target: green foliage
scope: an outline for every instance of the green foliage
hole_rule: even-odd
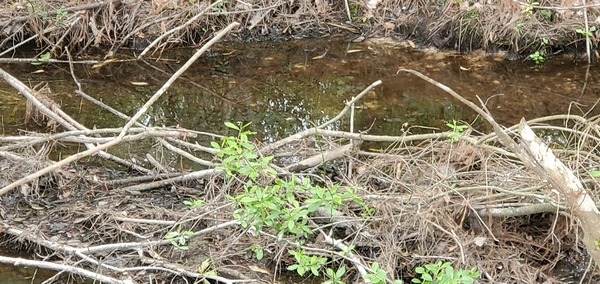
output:
[[[50,52],[46,52],[46,53],[41,54],[39,60],[31,63],[33,65],[41,65],[46,61],[51,58],[51,54]]]
[[[592,170],[594,171],[590,171],[589,174],[593,177],[600,177],[600,170]]]
[[[553,14],[552,10],[546,9],[539,9],[536,14],[539,21],[546,22],[552,22]]]
[[[328,187],[313,185],[309,178],[302,179],[292,176],[286,180],[278,178],[272,179],[263,179],[267,176],[275,177],[276,172],[269,164],[273,157],[262,157],[254,153],[255,147],[248,138],[255,133],[247,130],[248,124],[235,124],[228,122],[224,124],[229,128],[237,131],[237,135],[222,137],[220,144],[212,141],[211,145],[218,150],[217,155],[223,163],[217,168],[224,171],[227,179],[231,179],[234,175],[246,180],[243,186],[243,192],[235,196],[227,196],[236,206],[233,216],[244,228],[251,227],[258,233],[264,230],[274,230],[279,240],[285,237],[291,237],[300,244],[313,232],[309,225],[309,215],[322,207],[334,215],[334,211],[348,201],[363,205],[363,201],[357,194],[357,189],[335,185]],[[296,258],[296,263],[289,266],[288,270],[295,270],[301,277],[308,271],[315,275],[319,275],[323,265],[327,262],[327,258],[306,254],[304,250],[289,250],[289,253]],[[328,273],[331,283],[344,283],[341,278],[345,272],[345,268],[341,268],[336,271],[332,270]],[[253,244],[251,249],[259,260],[263,258],[263,248],[258,244]],[[298,196],[304,197],[303,202]],[[265,185],[265,180],[271,181]]]
[[[274,185],[260,186],[249,182],[244,187],[244,192],[230,199],[235,202],[238,208],[234,213],[234,218],[240,221],[243,227],[253,226],[258,231],[262,231],[264,227],[275,229],[279,238],[290,235],[300,238],[304,238],[313,233],[308,226],[308,215],[323,206],[331,213],[342,205],[344,200],[352,200],[358,204],[363,204],[362,200],[356,195],[356,191],[346,187],[343,192],[337,184],[329,188],[324,188],[317,185],[311,185],[308,179],[300,181],[293,175],[288,182],[280,179],[276,180]],[[295,197],[295,192],[308,194],[309,198],[305,201],[306,205],[301,205],[299,200]]]
[[[326,273],[328,280],[322,283],[323,284],[346,284],[342,279],[343,275],[345,274],[346,268],[345,266],[341,266],[335,271],[331,268],[327,268],[325,273]]]
[[[537,65],[540,65],[544,63],[545,62],[545,58],[543,52],[539,51],[536,51],[536,52],[530,55],[529,56],[533,62]]]
[[[268,173],[277,174],[268,164],[273,158],[272,156],[263,158],[254,153],[255,147],[253,143],[249,141],[249,136],[257,133],[245,129],[251,124],[249,123],[245,124],[239,123],[236,125],[230,122],[225,122],[226,126],[238,132],[237,136],[225,136],[221,138],[221,144],[215,142],[211,142],[211,146],[218,150],[217,156],[222,160],[222,165],[215,169],[222,170],[226,173],[226,179],[231,179],[234,171],[255,181],[260,175]]]
[[[226,4],[230,1],[228,0],[222,0],[222,1],[213,7],[213,12],[218,13],[223,13],[228,11],[225,8],[225,4]]]
[[[198,273],[199,273],[205,276],[215,276],[218,274],[217,273],[214,269],[214,267],[213,262],[209,259],[205,259],[198,268]],[[205,278],[201,280],[203,284],[207,284],[211,283]]]
[[[587,38],[588,37],[592,37],[594,32],[596,31],[596,27],[595,26],[591,26],[587,32],[585,28],[576,29],[576,32]]]
[[[479,273],[476,266],[470,270],[454,269],[451,262],[446,262],[438,261],[437,263],[424,265],[424,267],[418,267],[414,270],[421,275],[420,279],[416,278],[411,279],[413,283],[433,284],[469,284],[473,283],[475,279],[479,277]]]
[[[255,253],[257,260],[261,261],[264,255],[264,252],[262,246],[259,244],[254,244],[251,246],[251,250]]]
[[[310,271],[314,276],[319,276],[319,272],[322,266],[327,262],[327,258],[320,257],[313,255],[307,255],[304,250],[289,250],[288,252],[293,255],[296,260],[296,264],[290,265],[287,269],[291,271],[295,270],[300,276],[304,276],[307,271]]]
[[[468,126],[463,124],[457,124],[457,121],[453,119],[452,122],[453,123],[448,123],[446,124],[452,131],[449,135],[450,140],[453,141],[458,141],[461,133],[468,128]]]
[[[527,2],[527,6],[525,8],[522,12],[524,14],[525,14],[527,19],[529,19],[533,16],[535,8],[536,7],[540,5],[540,3],[538,2],[533,2],[532,0],[528,0]]]
[[[379,267],[379,263],[375,262],[371,264],[371,270],[374,272],[364,275],[365,279],[370,281],[373,284],[386,284],[387,280],[386,271]],[[396,284],[401,284],[404,283],[400,280],[395,280],[391,283]]]
[[[194,209],[200,207],[202,205],[204,201],[201,199],[192,199],[190,200],[184,200],[183,203],[184,205],[188,206],[192,209]]]
[[[56,10],[56,24],[58,25],[62,24],[65,19],[67,18],[69,12],[65,11],[65,7],[66,6],[62,5]]]
[[[193,231],[185,230],[182,231],[182,229],[180,226],[177,230],[178,231],[173,231],[166,234],[164,238],[170,240],[171,240],[171,244],[177,248],[183,250],[188,250],[187,242],[189,239],[194,233]]]

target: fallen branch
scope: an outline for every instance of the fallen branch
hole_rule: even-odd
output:
[[[237,23],[233,23],[219,33],[210,41],[200,49],[158,90],[140,109],[123,128],[117,137],[112,141],[73,155],[52,165],[18,180],[0,189],[0,197],[12,189],[61,167],[70,163],[98,152],[105,150],[122,142],[128,131],[137,121],[150,107],[153,103],[157,101],[160,97],[176,79],[200,57],[206,50],[226,33],[240,24]],[[136,135],[140,138],[146,137],[144,133]],[[0,69],[0,75],[7,75],[7,73]]]
[[[11,264],[15,266],[22,266],[33,267],[58,271],[64,271],[69,273],[78,275],[104,283],[113,284],[132,284],[134,283],[131,279],[125,280],[120,280],[81,268],[74,267],[72,266],[59,264],[47,261],[42,261],[30,260],[19,258],[14,258],[10,257],[0,256],[0,263]]]

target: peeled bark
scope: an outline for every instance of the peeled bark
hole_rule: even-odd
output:
[[[586,247],[589,254],[593,258],[597,265],[600,264],[600,214],[592,197],[588,194],[579,180],[570,169],[565,166],[541,140],[535,134],[529,126],[522,119],[519,130],[522,141],[521,145],[534,161],[536,167],[540,167],[546,174],[548,180],[564,199],[567,206],[572,213],[579,221],[584,234],[583,242]]]

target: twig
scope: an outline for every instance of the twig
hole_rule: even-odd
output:
[[[371,90],[382,83],[382,82],[383,81],[379,80],[370,85],[350,101],[346,103],[344,108],[337,116],[322,124],[318,126],[317,125],[317,129],[322,129],[331,124],[337,121],[359,100]]]
[[[584,21],[585,27],[586,48],[587,59],[588,65],[591,64],[591,57],[590,44],[591,46],[590,32],[588,18],[587,13],[586,0],[582,0],[582,3],[584,7],[583,10]]]
[[[150,107],[153,103],[157,101],[160,97],[174,81],[202,55],[210,46],[220,39],[223,35],[234,27],[239,25],[236,21],[220,32],[210,41],[199,50],[166,82],[142,107],[123,128],[118,137],[116,137],[113,141],[87,150],[83,152],[78,153],[58,162],[51,166],[45,168],[18,180],[0,189],[0,196],[14,188],[50,172],[58,168],[80,159],[111,147],[120,143],[133,125]],[[7,74],[7,73],[0,69],[0,75]],[[140,139],[145,136],[143,133],[138,135]]]
[[[131,284],[135,283],[131,280],[120,280],[97,273],[80,268],[55,263],[46,261],[27,260],[27,259],[0,256],[0,263],[4,263],[11,264],[15,266],[23,266],[34,267],[53,270],[60,271],[66,271],[70,273],[75,274],[104,283],[115,284]]]
[[[183,24],[172,29],[164,33],[147,46],[137,58],[140,59],[162,40],[166,37],[180,30],[181,30],[190,25],[204,15],[214,7],[220,4],[225,0],[218,0],[213,3],[207,7],[202,11],[187,21]],[[238,25],[235,25],[230,28],[231,24],[226,28],[227,31]],[[220,39],[219,34],[223,33],[221,31],[213,40],[216,38]],[[204,46],[211,46],[210,42]]]
[[[223,172],[213,169],[208,169],[185,174],[177,177],[166,179],[159,181],[155,181],[144,184],[140,184],[128,187],[123,188],[120,190],[128,192],[132,194],[139,194],[143,191],[158,188],[169,185],[175,183],[187,181],[201,178],[213,175],[222,173]]]
[[[70,62],[66,60],[50,59],[28,58],[0,58],[0,63],[7,64],[13,63],[17,64],[28,63],[68,63]],[[91,65],[100,63],[102,61],[92,60],[83,60],[81,61],[75,61],[72,63],[77,64],[86,64]]]

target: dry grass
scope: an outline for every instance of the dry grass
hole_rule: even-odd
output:
[[[583,9],[570,2],[558,1],[542,1],[535,5],[517,1],[501,1],[492,4],[482,1],[429,1],[383,0],[373,9],[363,2],[349,1],[350,12],[353,18],[351,25],[347,21],[346,10],[342,1],[296,1],[257,0],[253,1],[228,1],[215,7],[208,15],[182,30],[171,35],[160,44],[159,50],[176,46],[196,46],[229,23],[236,21],[242,25],[228,40],[275,40],[311,36],[325,36],[344,33],[352,38],[360,36],[373,37],[390,36],[440,48],[465,51],[483,48],[488,51],[506,50],[519,55],[527,55],[538,50],[550,55],[560,50],[585,52],[585,39],[576,29],[585,27]],[[3,1],[0,6],[0,48],[5,49],[27,40],[34,40],[42,52],[51,51],[56,57],[63,56],[65,48],[78,53],[86,52],[96,47],[110,47],[112,52],[122,47],[142,49],[157,36],[181,25],[207,7],[207,1],[179,1],[173,0],[137,1],[73,1],[69,2],[48,0],[44,1],[34,1],[28,6],[11,1]],[[588,19],[595,19],[598,15],[597,7],[591,7],[586,10]],[[592,41],[596,48],[595,32]]]

